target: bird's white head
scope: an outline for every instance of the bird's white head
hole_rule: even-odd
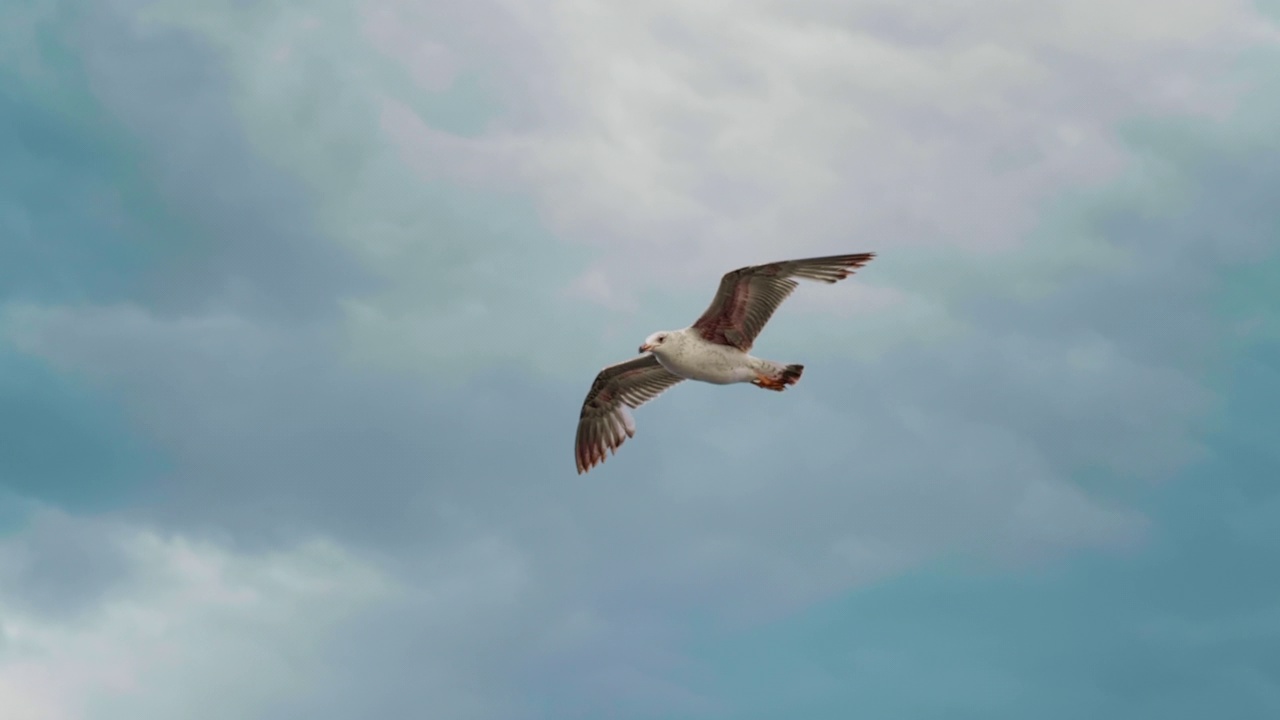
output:
[[[673,339],[674,333],[667,331],[661,331],[650,334],[639,348],[639,353],[652,352],[657,352],[667,343]]]

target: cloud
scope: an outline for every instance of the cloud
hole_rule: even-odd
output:
[[[42,362],[0,344],[0,463],[0,488],[79,510],[118,507],[120,492],[144,484],[164,471],[163,458],[155,457],[155,445],[130,430],[124,406],[97,392],[92,385],[58,373]]]
[[[519,44],[521,66],[547,71],[545,77],[528,72],[509,95],[521,101],[540,93],[538,119],[509,129],[497,127],[481,142],[467,143],[474,158],[492,158],[493,174],[516,173],[541,202],[552,228],[595,251],[612,284],[637,293],[649,288],[666,290],[773,255],[846,248],[851,239],[883,251],[917,254],[952,249],[968,253],[1017,247],[1035,222],[1036,206],[1066,186],[1113,177],[1125,160],[1110,128],[1121,118],[1144,112],[1228,112],[1235,97],[1218,82],[1232,58],[1220,49],[1234,43],[1269,42],[1270,31],[1246,3],[1165,5],[1153,24],[1150,3],[1051,4],[1013,11],[1007,3],[993,2],[925,13],[885,3],[747,3],[725,8],[563,2],[519,17],[539,43],[534,52]],[[421,139],[444,156],[460,144],[423,130]],[[910,284],[908,272],[892,278]]]
[[[14,26],[47,34],[48,44],[21,52],[16,61],[29,72],[9,81],[13,100],[0,106],[0,141],[13,147],[17,160],[1,174],[8,209],[2,248],[31,270],[19,276],[9,292],[25,298],[81,298],[90,302],[136,301],[170,312],[192,312],[215,304],[308,318],[336,311],[335,297],[369,287],[370,276],[316,229],[304,184],[262,163],[240,129],[224,72],[201,42],[179,31],[154,32],[109,4],[90,7],[70,6],[62,14],[33,12]]]
[[[1262,142],[1234,108],[1272,117],[1218,84],[1243,42],[1269,43],[1268,31],[1243,4],[1177,4],[1146,24],[1150,3],[1023,8],[993,1],[961,13],[921,13],[880,3],[671,7],[560,3],[538,8],[498,3],[450,4],[113,4],[74,17],[87,101],[112,122],[111,133],[78,135],[96,162],[120,141],[142,161],[69,164],[71,176],[125,183],[139,200],[112,209],[151,234],[139,257],[72,267],[75,283],[100,273],[111,292],[11,295],[0,311],[0,330],[9,349],[57,378],[75,378],[126,417],[125,430],[164,460],[163,471],[116,490],[118,508],[104,517],[46,519],[8,540],[1,567],[25,587],[0,599],[38,641],[3,664],[14,706],[53,712],[165,716],[209,685],[162,673],[126,692],[166,655],[214,643],[196,669],[227,684],[219,716],[342,717],[371,708],[393,717],[436,702],[457,717],[593,716],[626,704],[633,714],[708,713],[729,705],[691,680],[691,627],[734,633],[950,557],[1022,567],[1082,551],[1132,550],[1158,531],[1134,489],[1172,476],[1208,451],[1196,432],[1219,398],[1203,377],[1220,330],[1208,306],[1224,267],[1255,256],[1271,209],[1267,163],[1249,156]],[[804,288],[760,341],[759,354],[808,364],[804,385],[781,397],[742,388],[683,387],[639,413],[640,436],[587,481],[570,476],[571,430],[590,376],[654,327],[684,325],[707,303],[717,275],[738,264],[849,246],[854,241],[883,254],[851,284]],[[36,233],[76,248],[73,220],[91,228],[100,217],[67,200]],[[174,639],[157,640],[136,617],[172,618]],[[1162,112],[1200,119],[1123,126],[1132,115]],[[70,105],[45,108],[19,129],[68,118]],[[36,167],[58,165],[55,155],[35,152]],[[251,674],[230,660],[252,652]]]
[[[951,564],[911,573],[770,624],[737,633],[700,631],[688,661],[703,672],[689,677],[688,689],[723,705],[724,716],[786,717],[802,710],[814,717],[838,717],[855,707],[862,712],[924,718],[942,713],[996,717],[1202,717],[1207,713],[1233,717],[1266,717],[1280,708],[1275,675],[1276,616],[1272,609],[1277,582],[1273,574],[1258,571],[1275,563],[1277,494],[1272,479],[1280,462],[1269,441],[1276,429],[1276,339],[1255,338],[1214,385],[1225,399],[1214,430],[1204,435],[1209,457],[1149,498],[1153,535],[1141,553],[1073,558],[1033,572],[1006,574],[967,572]],[[1249,307],[1274,316],[1274,286],[1251,294]]]
[[[241,556],[213,544],[160,535],[126,525],[65,518],[55,511],[43,511],[33,518],[29,529],[0,542],[0,571],[6,579],[0,597],[0,698],[8,716],[21,720],[59,720],[63,718],[196,717],[256,717],[278,705],[311,694],[311,684],[324,673],[332,657],[316,627],[330,627],[395,596],[395,585],[358,559],[331,544],[314,541],[261,556]],[[112,565],[123,566],[128,575],[96,595],[72,620],[50,613],[63,601]],[[48,574],[74,569],[75,578]]]

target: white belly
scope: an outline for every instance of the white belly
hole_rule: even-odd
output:
[[[750,356],[734,348],[708,343],[701,343],[694,347],[673,348],[669,351],[658,353],[657,358],[660,364],[670,372],[683,378],[715,384],[729,384],[750,381],[757,376],[750,366]]]

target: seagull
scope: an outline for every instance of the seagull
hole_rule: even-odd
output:
[[[761,388],[780,392],[799,381],[805,366],[767,360],[749,355],[753,342],[780,304],[799,286],[794,277],[831,283],[845,279],[874,258],[874,252],[791,260],[744,267],[725,274],[710,305],[691,326],[678,330],[653,332],[639,347],[639,357],[602,368],[589,389],[581,410],[574,449],[579,476],[606,459],[606,450],[613,453],[636,432],[630,409],[638,408],[685,379],[720,385],[748,382]]]

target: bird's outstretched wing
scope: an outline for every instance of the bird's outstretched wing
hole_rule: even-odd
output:
[[[755,339],[777,308],[799,286],[794,277],[833,283],[848,277],[875,257],[875,253],[860,253],[784,261],[740,268],[725,274],[710,305],[692,326],[708,341],[749,351]]]
[[[662,367],[654,355],[646,354],[637,358],[605,367],[596,377],[583,403],[576,436],[575,453],[578,473],[582,474],[606,459],[606,451],[615,452],[627,438],[634,436],[635,427],[628,408],[637,408],[683,380]]]

